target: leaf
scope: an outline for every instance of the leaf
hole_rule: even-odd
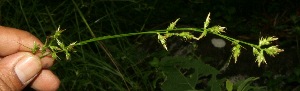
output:
[[[238,86],[237,91],[248,91],[250,88],[250,84],[254,81],[260,78],[258,77],[250,77],[245,80]]]
[[[162,85],[162,89],[165,91],[178,91],[195,90],[195,87],[198,82],[198,78],[204,76],[212,75],[212,77],[209,83],[211,87],[213,85],[217,85],[220,83],[217,83],[216,75],[220,72],[216,69],[208,65],[203,63],[200,59],[197,60],[190,57],[183,57],[177,56],[175,57],[166,57],[162,58],[159,64],[160,64],[160,68],[166,76],[166,80],[165,81]],[[214,87],[211,88],[217,89],[221,89],[220,86],[216,86]],[[182,73],[182,69],[189,69],[183,72]]]
[[[232,91],[233,89],[233,83],[229,80],[227,78],[226,83],[226,87],[227,91]]]
[[[150,65],[154,67],[159,67],[159,59],[155,57],[154,59],[153,57],[153,60],[149,62]]]
[[[218,81],[216,75],[212,75],[212,78],[209,80],[208,85],[208,87],[209,85],[211,89],[209,90],[212,91],[221,91],[221,83],[222,85],[224,81]]]

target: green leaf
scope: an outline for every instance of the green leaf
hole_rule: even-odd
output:
[[[159,64],[160,64],[160,68],[166,76],[165,81],[162,85],[162,89],[165,91],[178,91],[195,90],[196,85],[198,82],[199,77],[205,76],[212,75],[212,77],[210,81],[209,80],[209,85],[214,87],[210,87],[213,89],[217,89],[221,90],[221,88],[216,78],[216,75],[220,72],[216,69],[215,68],[203,63],[200,59],[197,60],[190,57],[183,57],[177,56],[175,57],[166,57],[162,58]]]
[[[154,67],[159,67],[159,59],[155,57],[154,59],[153,57],[153,60],[149,62],[150,65]]]
[[[250,84],[254,81],[260,78],[258,77],[250,77],[248,78],[244,81],[238,86],[237,91],[246,91],[250,90]]]
[[[212,75],[212,78],[209,80],[208,85],[208,87],[209,85],[211,89],[209,90],[212,91],[221,91],[221,83],[222,85],[224,81],[218,81],[216,75]]]
[[[227,78],[226,83],[226,87],[227,91],[232,91],[233,89],[233,83],[229,80]]]

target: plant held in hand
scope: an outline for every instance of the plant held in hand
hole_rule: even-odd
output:
[[[186,40],[194,39],[195,40],[199,40],[204,37],[208,34],[213,34],[221,37],[231,42],[234,46],[232,49],[232,54],[235,61],[236,62],[241,52],[241,48],[243,48],[242,44],[250,46],[253,48],[253,53],[255,57],[256,55],[256,61],[260,67],[261,63],[263,63],[267,64],[266,60],[263,53],[267,53],[269,55],[274,56],[278,54],[283,51],[283,49],[279,49],[277,45],[269,45],[274,41],[278,39],[279,38],[274,37],[270,37],[262,38],[259,39],[259,43],[258,45],[246,42],[223,35],[225,27],[217,26],[215,26],[208,28],[210,21],[210,17],[209,19],[210,14],[208,14],[203,28],[176,28],[176,23],[180,20],[178,19],[170,24],[168,28],[164,30],[157,30],[144,32],[132,33],[123,34],[107,36],[98,37],[83,41],[70,43],[70,44],[66,46],[63,42],[59,40],[59,38],[64,30],[61,30],[59,27],[56,31],[55,34],[49,37],[48,38],[43,46],[41,47],[35,43],[33,48],[31,48],[33,53],[41,52],[42,54],[41,58],[50,55],[55,59],[58,58],[57,53],[64,53],[67,61],[68,60],[69,60],[71,55],[70,52],[74,52],[74,47],[80,45],[84,45],[88,43],[103,40],[114,38],[124,37],[136,35],[147,34],[156,34],[158,35],[158,39],[159,41],[166,50],[168,50],[166,42],[167,39],[172,36],[176,36],[181,37]],[[198,37],[197,37],[190,33],[191,31],[200,33],[202,34]],[[46,52],[46,49],[50,49],[51,53]],[[271,46],[266,48],[261,46]],[[180,31],[182,32],[177,32]]]

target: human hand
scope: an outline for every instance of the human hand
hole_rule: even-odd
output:
[[[48,68],[52,66],[54,59],[53,59],[49,56],[43,57],[45,58],[40,59],[38,55],[42,55],[40,54],[32,54],[30,49],[26,47],[28,47],[32,48],[34,46],[34,42],[35,42],[41,46],[44,45],[36,37],[29,33],[28,32],[12,28],[11,28],[0,26],[0,90],[2,91],[6,91],[10,90],[12,91],[21,90],[25,88],[26,86],[30,84],[33,89],[38,90],[45,90],[50,91],[57,90],[59,86],[60,82],[59,80]]]

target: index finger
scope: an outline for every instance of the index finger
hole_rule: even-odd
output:
[[[34,47],[34,42],[39,45],[41,46],[43,45],[41,41],[37,38],[28,32],[21,30],[18,29],[1,26],[0,27],[0,56],[3,57],[19,52],[31,52],[31,49],[29,49]],[[47,56],[45,57],[41,60],[46,62],[41,62],[46,65],[45,66],[43,65],[45,67],[51,66],[53,61],[53,60],[51,57]]]

